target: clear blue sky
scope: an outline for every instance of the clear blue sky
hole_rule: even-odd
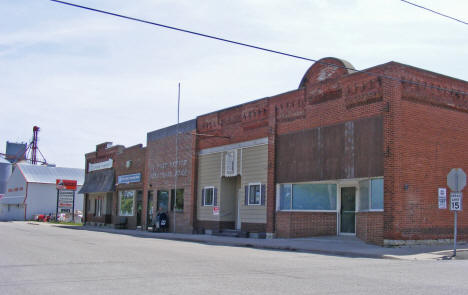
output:
[[[0,94],[2,110],[0,117],[0,152],[5,152],[5,141],[30,141],[34,124],[41,127],[39,147],[47,160],[60,166],[84,167],[84,153],[94,150],[96,144],[108,141],[127,146],[146,142],[146,133],[176,123],[178,81],[182,83],[181,120],[188,120],[215,110],[295,89],[311,63],[231,45],[61,5],[47,0],[0,0]],[[264,1],[242,0],[237,1],[103,0],[74,0],[75,3],[266,47],[316,59],[328,56],[343,58],[360,70],[393,60],[465,80],[468,76],[468,26],[427,12],[396,0],[319,0]],[[467,21],[468,1],[452,0],[413,0],[418,3]]]

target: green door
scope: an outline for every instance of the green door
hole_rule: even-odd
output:
[[[355,234],[355,219],[356,203],[356,199],[355,195],[356,191],[355,187],[345,187],[341,189],[341,199],[340,222],[340,232],[344,233]]]

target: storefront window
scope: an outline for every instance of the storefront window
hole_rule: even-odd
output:
[[[336,210],[337,188],[336,184],[318,184],[284,184],[280,185],[280,210],[319,210],[317,211],[326,210]]]
[[[280,187],[280,210],[291,210],[292,200],[292,185],[290,184],[281,184]]]
[[[133,216],[134,214],[134,203],[135,191],[119,191],[119,215],[122,216]]]
[[[384,196],[383,187],[383,178],[377,178],[379,179],[364,180],[359,182],[359,198],[360,196],[359,205],[359,211],[376,210],[383,210],[383,200]]]
[[[175,211],[183,211],[184,207],[184,189],[177,189],[177,194],[175,197]],[[171,202],[171,208],[173,211],[174,207],[174,189],[172,189],[171,192],[171,197],[172,195]]]

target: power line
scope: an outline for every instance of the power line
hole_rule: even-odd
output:
[[[411,2],[409,1],[403,0],[399,0],[401,1],[414,6],[428,11],[444,17],[454,20],[463,24],[468,25],[468,22],[466,22],[462,20],[446,15],[434,10],[428,8]]]
[[[352,68],[334,64],[315,59],[300,56],[280,51],[270,49],[245,43],[231,40],[206,34],[175,27],[141,19],[123,15],[107,11],[97,9],[63,1],[55,0],[49,0],[51,1],[66,5],[91,11],[113,16],[125,19],[161,27],[185,33],[229,43],[232,44],[246,47],[281,55],[298,59],[314,62],[333,67],[345,69],[353,72],[357,72],[394,81],[417,85],[422,87],[462,94],[467,94],[466,92],[429,85],[413,81],[405,80],[390,76]]]

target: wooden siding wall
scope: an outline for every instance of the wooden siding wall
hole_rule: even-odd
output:
[[[240,201],[240,210],[241,222],[246,223],[266,223],[266,200],[264,205],[255,205],[245,206],[245,186],[251,183],[260,183],[266,186],[267,182],[268,160],[268,145],[262,145],[253,147],[245,148],[242,151],[242,164],[241,193],[242,197]]]
[[[222,153],[213,153],[215,154],[201,155],[199,156],[198,175],[198,188],[197,215],[199,220],[219,221],[219,215],[213,215],[213,206],[202,206],[202,188],[209,186],[214,186],[218,191],[218,205],[221,206],[221,201],[219,197],[220,192],[221,168]]]
[[[344,179],[383,176],[383,121],[381,116],[350,121],[335,125],[315,128],[278,136],[277,142],[276,175],[277,183],[312,181],[334,179]]]

